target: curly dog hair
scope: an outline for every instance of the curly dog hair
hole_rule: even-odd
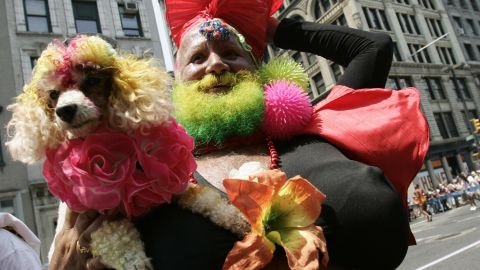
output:
[[[24,86],[23,91],[7,109],[13,112],[13,116],[7,127],[9,139],[6,144],[13,158],[26,163],[33,163],[43,158],[46,149],[54,148],[67,139],[84,136],[100,125],[119,129],[128,133],[136,129],[161,124],[167,121],[172,108],[167,88],[171,81],[170,76],[152,59],[139,59],[131,54],[117,52],[108,42],[97,36],[78,35],[66,44],[59,41],[52,41],[42,53],[33,71],[32,81]]]

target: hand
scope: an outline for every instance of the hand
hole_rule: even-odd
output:
[[[270,17],[268,22],[267,29],[266,37],[266,41],[268,44],[272,44],[273,43],[275,34],[279,23],[278,19],[274,18],[275,17]]]
[[[56,237],[55,244],[55,250],[49,266],[49,270],[56,270],[63,269],[68,270],[85,269],[89,270],[106,269],[107,267],[101,263],[99,258],[93,258],[89,250],[89,245],[91,238],[91,233],[98,229],[104,220],[111,218],[111,217],[117,213],[110,212],[105,215],[99,215],[94,209],[81,214],[74,212],[67,208],[64,227],[62,229]]]

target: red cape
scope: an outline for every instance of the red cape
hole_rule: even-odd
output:
[[[337,85],[331,91],[328,97],[314,106],[312,119],[303,133],[319,135],[324,138],[343,151],[348,158],[381,168],[385,175],[400,194],[403,204],[407,209],[407,193],[408,187],[422,166],[429,147],[429,129],[428,124],[420,108],[420,98],[419,91],[415,88],[408,88],[401,90],[382,89],[378,88],[354,90],[344,86]],[[409,244],[415,244],[415,240],[410,231]]]

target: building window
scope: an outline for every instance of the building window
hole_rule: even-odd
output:
[[[280,51],[280,48],[277,47],[273,44],[271,44],[269,45],[272,51],[272,56],[276,56],[279,55]]]
[[[472,19],[466,19],[465,30],[467,35],[472,35],[477,36],[478,34],[478,32],[476,28]]]
[[[449,135],[452,137],[458,137],[459,135],[458,130],[455,124],[452,113],[450,112],[443,112],[442,115],[445,121]]]
[[[320,3],[316,3],[315,5],[314,14],[316,19],[318,19],[322,16],[323,12],[319,4]]]
[[[308,61],[309,65],[312,65],[316,63],[317,61],[317,55],[310,53],[306,53],[306,54]]]
[[[339,78],[343,73],[343,68],[339,65],[335,63],[332,63],[330,66],[334,77],[336,82],[338,82]]]
[[[325,92],[326,92],[326,87],[321,73],[319,73],[312,77],[313,81],[314,79],[315,87],[316,89],[318,94],[321,95]],[[314,97],[310,94],[308,95],[311,95],[311,99],[312,98]]]
[[[48,0],[24,0],[24,8],[25,12],[26,22],[27,31],[36,32],[51,32],[51,28],[49,15]]]
[[[443,64],[447,64],[449,65],[456,64],[456,61],[454,57],[453,52],[451,48],[443,47],[437,47],[437,51],[439,55],[440,59]]]
[[[317,0],[317,1],[315,5],[315,15],[316,19],[320,18],[324,13],[328,12],[328,11],[332,6],[336,4],[338,0]]]
[[[74,14],[75,22],[77,33],[101,33],[100,22],[98,14],[97,6],[96,2],[72,1],[72,5]]]
[[[321,6],[324,12],[327,12],[329,9],[331,5],[330,6],[330,1],[328,0],[319,0]]]
[[[459,0],[460,7],[464,9],[468,9],[468,6],[465,0]]]
[[[419,4],[423,7],[427,9],[435,9],[435,8],[432,1],[430,0],[419,0]]]
[[[431,60],[428,51],[425,49],[419,51],[423,46],[424,45],[416,44],[408,44],[409,49],[410,51],[411,57],[414,62],[423,63],[431,63]]]
[[[439,128],[440,133],[443,139],[446,139],[450,137],[445,124],[442,117],[441,113],[434,113],[435,120],[438,128]]]
[[[476,61],[477,59],[474,52],[473,48],[471,44],[464,43],[464,47],[467,55],[468,60]]]
[[[435,19],[431,18],[426,18],[426,22],[429,29],[430,33],[433,37],[438,37],[444,34],[444,31],[440,20]]]
[[[15,215],[14,200],[13,198],[5,199],[7,198],[3,198],[1,199],[0,200],[0,212],[5,212],[9,213],[13,215]]]
[[[453,16],[452,18],[453,18],[455,30],[456,32],[457,30],[458,34],[462,34],[461,35],[465,34],[465,30],[463,26],[463,24],[460,18],[461,17],[457,17]]]
[[[303,66],[301,67],[305,67],[305,65],[302,58],[301,54],[299,52],[295,52],[291,57],[293,58],[295,62],[299,63]]]
[[[472,97],[468,88],[467,85],[465,78],[458,78],[457,76],[456,81],[456,84],[454,79],[453,81],[453,78],[450,78],[451,81],[457,96],[457,98],[461,99],[462,97],[466,99],[471,99]]]
[[[391,29],[387,20],[384,10],[381,10],[372,8],[362,7],[368,26],[372,29],[385,30],[390,31]]]
[[[472,125],[470,121],[470,119],[475,118],[477,118],[477,114],[478,115],[476,110],[468,110],[468,118],[464,110],[461,111],[461,112],[466,126],[469,127]]]
[[[401,4],[410,5],[410,4],[409,0],[394,0],[394,2]]]
[[[479,6],[477,2],[477,0],[470,0],[471,5],[473,9],[473,10],[478,11],[480,11]]]
[[[459,136],[458,130],[453,119],[452,113],[450,112],[443,112],[441,113],[434,113],[435,120],[440,132],[441,136],[445,139]]]
[[[391,89],[398,90],[409,87],[413,86],[412,80],[410,77],[402,76],[391,76],[389,77],[388,77],[386,85],[387,89]]]
[[[401,56],[399,49],[398,51],[398,47],[396,43],[397,42],[393,42],[393,61],[398,61],[396,62],[403,61],[402,57]]]
[[[424,77],[423,79],[427,87],[428,92],[431,100],[445,100],[446,98],[445,92],[442,85],[441,80],[440,78],[432,77]]]
[[[123,31],[125,36],[143,36],[143,33],[141,25],[140,17],[138,9],[137,9],[132,10],[126,9],[124,5],[119,5],[119,9],[122,26]]]
[[[332,24],[338,25],[341,26],[348,26],[347,23],[345,16],[343,14],[339,16]]]
[[[30,56],[30,62],[32,71],[35,66],[39,57],[37,56]]]
[[[269,62],[270,60],[270,56],[269,52],[267,48],[266,47],[263,54],[262,63],[266,63],[265,64]]]
[[[421,33],[419,29],[414,16],[412,15],[405,14],[401,13],[397,13],[397,17],[399,21],[402,32],[410,34],[413,34],[420,35]]]

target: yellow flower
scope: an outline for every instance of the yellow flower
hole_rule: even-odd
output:
[[[321,204],[326,196],[306,180],[299,176],[286,180],[286,174],[278,170],[269,170],[250,176],[250,180],[230,179],[225,179],[223,183],[231,202],[241,211],[252,227],[252,231],[241,241],[237,242],[226,258],[223,269],[260,269],[267,265],[272,259],[276,244],[283,247],[287,256],[289,267],[296,270],[320,269],[318,250],[323,253],[322,263],[325,267],[328,262],[328,254],[322,229],[314,224],[321,212]]]

